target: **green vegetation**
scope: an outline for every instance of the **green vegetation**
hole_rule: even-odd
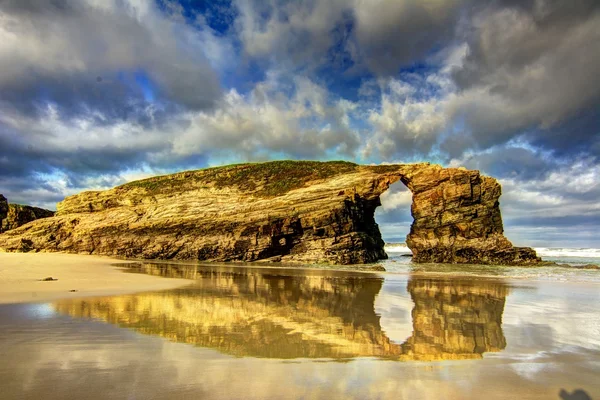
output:
[[[355,163],[342,161],[320,162],[312,161],[272,161],[274,162],[240,164],[209,168],[200,170],[183,172],[170,175],[159,176],[129,183],[118,187],[117,190],[127,190],[135,188],[145,189],[149,194],[167,193],[181,190],[185,188],[201,187],[205,188],[210,187],[220,188],[233,187],[264,197],[274,197],[282,195],[291,190],[303,187],[307,182],[331,177],[336,175],[353,171],[358,167]]]
[[[400,165],[396,164],[390,164],[388,165],[380,165],[370,166],[371,170],[377,173],[383,173],[394,172],[398,171]]]

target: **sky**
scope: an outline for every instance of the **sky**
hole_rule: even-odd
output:
[[[159,174],[231,163],[282,159],[345,160],[367,164],[431,161],[449,167],[463,166],[497,178],[504,188],[500,201],[507,236],[517,245],[565,247],[600,247],[600,3],[596,0],[312,0],[300,1],[260,0],[201,1],[183,0],[0,0],[0,191],[12,202],[52,208],[64,197],[85,190],[105,189],[136,179]],[[400,183],[384,195],[376,218],[387,241],[403,241],[410,224],[410,196]]]

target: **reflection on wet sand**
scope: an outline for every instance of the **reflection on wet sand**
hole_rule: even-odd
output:
[[[383,285],[383,278],[373,275],[326,272],[234,268],[230,267],[190,267],[182,265],[154,264],[149,263],[138,266],[145,273],[196,279],[194,285],[183,289],[152,293],[81,300],[63,300],[54,304],[56,311],[73,316],[94,318],[151,335],[159,335],[173,341],[182,342],[215,349],[231,355],[276,358],[326,358],[343,359],[368,356],[402,360],[435,360],[481,358],[484,352],[499,351],[505,348],[506,342],[501,327],[507,287],[499,282],[446,280],[414,277],[409,280],[407,288],[414,303],[412,312],[413,334],[402,344],[392,342],[381,328],[380,317],[375,312],[375,300]]]

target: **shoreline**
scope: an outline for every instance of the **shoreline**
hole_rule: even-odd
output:
[[[154,291],[178,288],[191,284],[191,280],[175,278],[168,278],[139,274],[124,273],[122,266],[116,266],[116,264],[130,263],[130,261],[104,256],[56,253],[0,253],[0,304],[29,303],[45,302],[63,299],[129,294],[146,291]],[[47,276],[58,280],[52,281],[43,281]]]
[[[108,256],[43,252],[39,253],[8,253],[0,252],[0,304],[33,303],[75,298],[131,294],[141,292],[173,289],[193,284],[194,280],[125,272],[126,265],[146,262],[151,263],[168,263],[176,265],[196,266],[201,264],[190,262],[176,262],[165,260],[148,260],[126,259]],[[515,283],[538,282],[584,285],[599,285],[594,281],[549,280],[533,276],[509,276],[466,273],[462,272],[418,271],[408,272],[371,270],[367,269],[323,268],[312,265],[295,265],[261,264],[249,265],[242,263],[233,263],[229,264],[215,263],[214,266],[222,266],[238,268],[262,268],[280,270],[309,270],[320,271],[394,276],[401,275],[411,275],[441,279],[455,279],[496,280],[511,281]],[[42,281],[50,276],[56,281]]]
[[[528,271],[534,271],[546,268],[557,268],[561,271],[579,272],[596,271],[596,269],[587,269],[572,267],[552,262],[542,265],[510,266],[473,264],[416,264],[417,266],[438,265],[453,266],[456,270],[448,272],[444,272],[437,270],[426,271],[422,270],[408,271],[399,271],[380,269],[373,264],[336,265],[324,264],[284,263],[276,262],[262,263],[258,261],[254,262],[218,262],[186,260],[133,259],[120,258],[125,262],[134,263],[167,264],[176,266],[197,267],[211,267],[244,268],[281,270],[291,271],[298,270],[318,271],[334,273],[371,274],[387,276],[414,276],[451,279],[493,279],[540,282],[552,282],[599,285],[600,281],[580,280],[560,280],[544,279],[544,276],[533,276],[505,275],[489,273],[475,273],[459,269],[466,267],[479,267],[488,268],[492,271],[504,271],[501,269],[522,269]]]

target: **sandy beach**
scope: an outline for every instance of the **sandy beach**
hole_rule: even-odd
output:
[[[113,265],[124,261],[108,257],[97,256],[53,253],[0,253],[0,304],[34,302],[42,302],[68,298],[114,295],[175,288],[189,284],[189,280],[170,278],[164,278],[140,274],[133,274],[125,273]],[[47,276],[58,280],[55,281],[43,281]]]

